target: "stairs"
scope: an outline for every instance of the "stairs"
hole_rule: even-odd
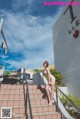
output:
[[[1,114],[1,107],[12,107],[12,119],[30,119],[29,105],[27,102],[27,117],[25,114],[25,106],[26,102],[25,104],[26,90],[26,86],[20,85],[3,84],[2,84],[1,83],[0,92],[0,116]],[[61,119],[61,114],[57,112],[56,113],[56,108],[55,104],[54,104],[50,106],[48,105],[48,101],[46,96],[46,92],[45,91],[44,86],[28,85],[30,100],[32,112],[33,119]],[[1,119],[1,116],[0,118]]]
[[[12,116],[13,118],[11,119],[26,119],[25,113],[23,112],[25,112],[24,101],[24,94],[23,85],[17,85],[5,84],[1,84],[0,93],[0,107],[10,107],[12,108]],[[1,108],[0,109],[0,116],[1,114]],[[1,116],[0,118],[1,119]]]
[[[33,119],[61,119],[61,114],[57,112],[56,113],[56,108],[55,104],[54,104],[50,106],[48,105],[48,101],[46,96],[46,92],[45,91],[44,86],[42,86],[30,85],[29,88],[29,92],[31,105],[32,111]],[[29,108],[28,110],[28,119],[30,119]]]

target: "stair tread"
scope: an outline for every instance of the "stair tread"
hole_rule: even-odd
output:
[[[10,107],[14,109],[19,109],[17,108],[21,109],[19,108],[25,108],[25,106],[10,106],[9,105],[5,106],[5,107]],[[4,107],[4,106],[2,106],[0,107]]]
[[[26,106],[9,106],[12,107],[13,109],[20,108],[24,108]],[[7,107],[8,107],[8,106],[7,105]]]
[[[35,99],[31,99],[30,97],[30,100],[36,100],[34,101],[39,100],[48,100],[44,98]]]
[[[57,114],[61,114],[58,112],[44,112],[42,113],[33,113],[33,116],[37,116],[38,114],[38,116],[43,115],[48,115]]]
[[[24,106],[12,106],[12,108],[22,108],[26,106]]]
[[[55,106],[55,104],[53,105],[31,105],[31,107],[51,107]]]
[[[0,95],[15,95],[13,94],[18,95],[23,95],[25,93],[11,93],[7,92],[9,93],[0,93]]]
[[[8,100],[13,101],[24,101],[24,99],[0,99],[0,101],[8,101],[6,100],[10,101]]]
[[[13,114],[13,117],[25,117],[25,114]]]

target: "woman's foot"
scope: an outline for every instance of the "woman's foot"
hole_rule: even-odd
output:
[[[54,100],[52,100],[52,105],[54,102]]]
[[[53,100],[49,102],[49,105],[52,105],[54,102],[54,100]]]
[[[52,102],[50,102],[49,104],[51,107],[52,103]]]

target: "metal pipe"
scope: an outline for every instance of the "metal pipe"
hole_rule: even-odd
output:
[[[28,82],[27,81],[25,69],[24,68],[23,76],[26,81],[26,98],[25,102],[26,100],[25,105],[26,103],[25,107],[26,115],[26,119],[27,119],[27,111],[28,105],[26,104],[29,104],[30,118],[31,119],[33,119],[32,112],[32,110],[30,100],[28,87]]]
[[[8,50],[8,47],[5,36],[3,30],[1,28],[1,33],[2,35],[7,48]]]
[[[58,95],[57,86],[56,88],[56,103],[57,101],[56,107],[56,111],[58,111]]]
[[[30,114],[30,119],[33,119],[32,112],[32,110],[30,100],[28,87],[27,78],[26,81],[26,98],[27,100],[25,101],[28,101]]]

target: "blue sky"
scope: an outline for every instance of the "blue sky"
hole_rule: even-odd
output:
[[[56,6],[44,6],[43,3],[45,0],[4,0],[0,0],[0,17],[4,17],[3,30],[6,37],[7,42],[9,49],[9,53],[6,55],[4,55],[2,50],[0,47],[0,62],[4,62],[6,70],[7,69],[12,70],[16,70],[22,67],[23,69],[24,67],[29,69],[32,68],[32,69],[36,68],[41,67],[43,62],[46,60],[48,60],[50,64],[54,64],[54,60],[53,45],[53,41],[52,28],[62,11],[63,9],[62,7]],[[3,40],[1,34],[0,35],[0,45]],[[50,0],[46,0],[47,1],[52,1]],[[56,0],[58,1],[60,0]]]

